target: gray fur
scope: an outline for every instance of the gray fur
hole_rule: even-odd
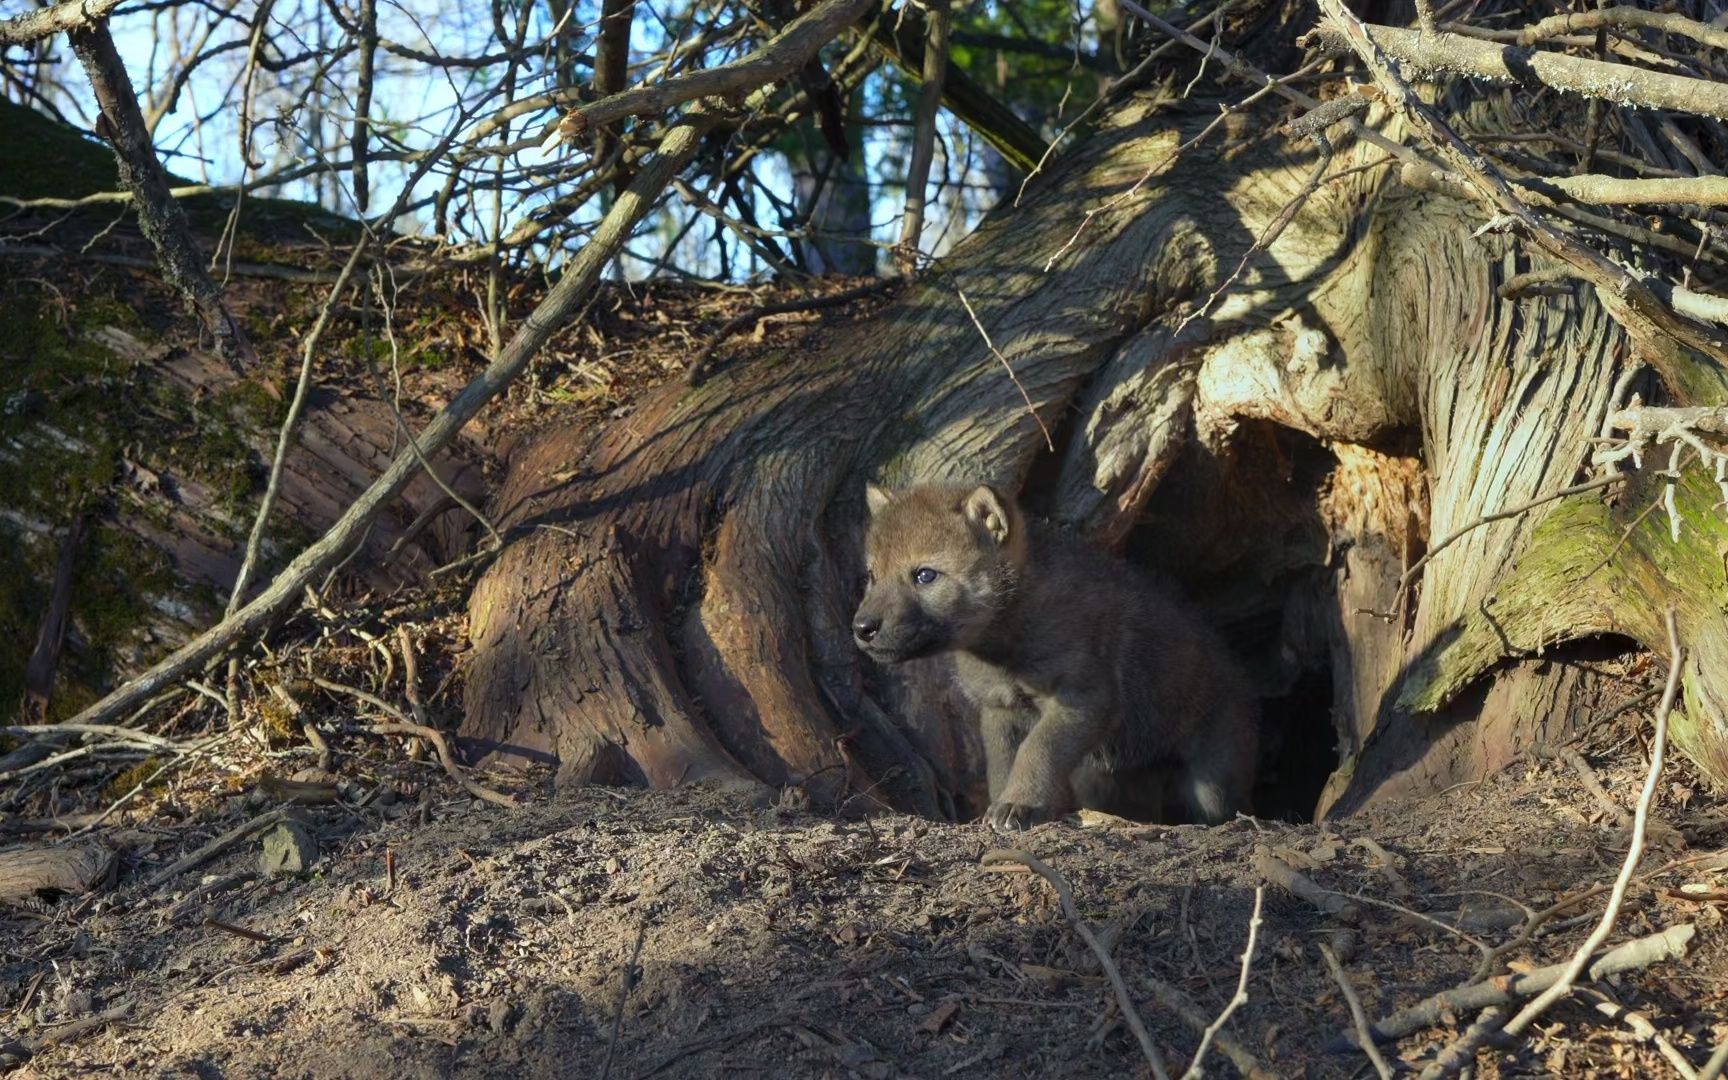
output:
[[[853,621],[857,644],[884,664],[952,651],[960,685],[979,709],[992,801],[985,818],[998,829],[1019,829],[1084,806],[1142,820],[1161,817],[1164,785],[1173,775],[1194,820],[1217,824],[1247,806],[1257,750],[1257,711],[1245,675],[1220,638],[1196,614],[1120,560],[1041,523],[1029,522],[1015,505],[987,486],[927,485],[896,494],[873,487],[866,493],[872,519],[866,546],[871,583]],[[921,569],[936,574],[923,584],[914,579]]]

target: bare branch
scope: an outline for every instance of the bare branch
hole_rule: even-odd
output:
[[[1539,969],[1472,983],[1446,990],[1398,1012],[1373,1026],[1373,1037],[1380,1042],[1392,1041],[1441,1022],[1446,1015],[1472,1012],[1537,994],[1553,985],[1568,965],[1557,964]],[[1590,979],[1601,979],[1618,972],[1636,970],[1685,955],[1696,934],[1696,927],[1688,922],[1626,943],[1598,956],[1588,969]]]
[[[134,193],[141,228],[153,246],[164,278],[196,311],[215,342],[219,354],[230,360],[251,354],[244,332],[224,306],[220,289],[209,276],[193,240],[185,214],[169,193],[167,173],[157,156],[129,78],[105,22],[69,33],[70,41],[87,74],[101,112],[101,126],[112,143],[122,184]]]
[[[60,33],[92,28],[106,19],[122,0],[67,0],[62,3],[32,11],[0,22],[0,45],[23,45]]]
[[[1652,282],[1555,230],[1519,199],[1503,176],[1469,146],[1420,98],[1391,64],[1378,39],[1338,0],[1319,0],[1327,21],[1318,33],[1340,34],[1361,58],[1387,99],[1438,152],[1442,160],[1463,176],[1479,198],[1521,230],[1544,252],[1574,268],[1583,279],[1596,286],[1597,295],[1612,316],[1625,327],[1676,393],[1683,393],[1687,382],[1674,364],[1671,341],[1689,347],[1720,361],[1728,358],[1728,338],[1701,324],[1679,316],[1663,302]]]
[[[1520,30],[1500,32],[1494,40],[1510,40],[1522,45],[1530,45],[1544,40],[1603,29],[1648,29],[1688,38],[1711,48],[1728,49],[1728,32],[1677,13],[1658,11],[1629,6],[1613,6],[1551,16]]]
[[[1574,200],[1600,205],[1684,204],[1711,207],[1728,206],[1728,176],[1704,176],[1682,178],[1628,179],[1596,174],[1585,174],[1576,176],[1530,179],[1522,183],[1539,191],[1551,188]]]
[[[1254,905],[1248,926],[1247,940],[1242,956],[1238,983],[1234,994],[1214,1022],[1206,1028],[1189,1067],[1182,1075],[1182,1080],[1201,1080],[1204,1059],[1215,1039],[1234,1012],[1248,1001],[1247,987],[1251,973],[1261,921],[1265,885],[1256,886]]]
[[[1423,74],[1454,74],[1495,83],[1542,86],[1630,107],[1671,110],[1728,120],[1728,85],[1592,59],[1476,40],[1453,33],[1428,34],[1372,24],[1364,27],[1369,38],[1390,57]],[[1323,23],[1310,38],[1326,52],[1341,53],[1355,46],[1337,25]]]
[[[1035,129],[955,65],[949,65],[943,80],[942,102],[951,114],[973,130],[1017,169],[1030,173],[1048,151],[1049,145]],[[894,60],[897,66],[915,78],[922,78],[927,36],[924,17],[908,4],[871,25],[872,41]]]
[[[592,89],[595,94],[603,98],[623,91],[626,87],[630,39],[634,19],[636,0],[603,0],[599,21],[599,31],[594,54],[595,63]],[[611,154],[615,138],[611,132],[603,128],[595,131],[594,144],[594,158],[603,160]],[[620,170],[616,187],[628,186],[628,171]]]
[[[940,108],[947,65],[948,40],[951,16],[946,0],[934,0],[929,18],[920,92],[916,108],[911,157],[907,175],[902,226],[897,255],[902,275],[911,276],[917,268],[918,246],[924,220],[925,192],[934,155],[937,114]]]
[[[678,105],[702,98],[738,99],[757,88],[789,77],[823,46],[867,13],[877,0],[828,0],[790,23],[783,32],[746,57],[731,64],[702,69],[658,83],[637,86],[572,111],[559,121],[547,141],[548,145],[575,137],[591,127],[599,127],[636,115],[660,115]]]

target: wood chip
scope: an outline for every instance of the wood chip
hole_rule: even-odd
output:
[[[939,1034],[960,1010],[961,1006],[956,1002],[945,1002],[935,1007],[919,1026],[919,1030],[932,1035]]]

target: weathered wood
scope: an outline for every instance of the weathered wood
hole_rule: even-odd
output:
[[[881,314],[689,387],[666,387],[616,430],[553,429],[515,455],[497,509],[513,540],[474,590],[464,734],[478,751],[559,765],[562,780],[674,784],[701,779],[797,784],[840,801],[859,794],[912,809],[967,808],[977,783],[977,746],[939,660],[883,672],[862,669],[845,627],[856,588],[861,483],[968,478],[1024,489],[1034,505],[1112,545],[1135,529],[1165,569],[1231,587],[1211,599],[1221,615],[1247,623],[1285,617],[1268,679],[1287,685],[1289,663],[1331,670],[1342,759],[1321,807],[1335,814],[1479,777],[1511,761],[1526,744],[1570,734],[1602,699],[1603,681],[1583,666],[1544,662],[1543,649],[1608,633],[1653,640],[1639,620],[1582,617],[1604,603],[1599,590],[1508,592],[1509,571],[1541,559],[1548,522],[1602,501],[1595,491],[1471,528],[1423,567],[1402,621],[1384,617],[1430,539],[1574,483],[1634,342],[1599,295],[1501,297],[1506,281],[1552,263],[1514,237],[1472,236],[1473,206],[1452,196],[1392,186],[1357,168],[1379,152],[1361,143],[1338,154],[1339,178],[1311,191],[1267,252],[1254,252],[1205,322],[1185,322],[1178,301],[1209,295],[1308,184],[1312,154],[1270,137],[1264,118],[1231,117],[1214,147],[1171,152],[1216,111],[1185,105],[1126,115],[1063,159]],[[1243,471],[1270,464],[1246,452],[1276,430],[1295,431],[1330,462],[1328,478],[1307,493]],[[1494,629],[1519,604],[1558,614],[1508,638]],[[1686,574],[1655,566],[1639,582],[1651,598],[1688,588]],[[1688,695],[1728,683],[1728,663],[1694,673]],[[1622,530],[1603,520],[1589,534],[1597,562]],[[1701,367],[1686,389],[1696,400],[1718,377]],[[1057,431],[1057,454],[1044,451],[1043,427]]]
[[[97,841],[63,846],[26,848],[0,852],[0,903],[26,903],[61,895],[81,895],[94,889],[111,887],[117,863],[116,853]]]
[[[162,554],[174,570],[174,594],[151,598],[151,622],[138,633],[159,645],[176,646],[195,633],[201,620],[214,616],[206,597],[231,589],[243,554],[230,494],[188,468],[169,467],[136,476],[141,498],[119,500],[103,524]],[[319,394],[309,404],[300,435],[286,458],[278,511],[296,532],[319,533],[335,522],[378,472],[387,467],[398,440],[396,416],[388,402],[368,397]],[[360,582],[379,589],[393,589],[465,554],[473,542],[475,522],[456,509],[430,477],[419,476],[405,488],[401,502],[381,514],[350,567]],[[169,351],[145,344],[119,327],[97,327],[85,333],[86,341],[146,370],[142,377],[187,400],[220,401],[241,382],[230,366],[205,350]],[[476,441],[464,441],[432,457],[443,480],[471,501],[481,501],[487,488],[481,467],[489,452]],[[268,453],[275,434],[238,411],[219,420],[232,426],[254,452]],[[418,530],[413,527],[419,516],[441,506],[445,508]],[[112,673],[121,678],[130,672],[123,668]]]

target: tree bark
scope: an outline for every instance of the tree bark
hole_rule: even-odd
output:
[[[113,143],[121,185],[133,194],[140,227],[153,246],[165,280],[180,293],[200,317],[220,353],[228,359],[249,358],[251,350],[244,333],[225,307],[220,289],[209,276],[192,238],[184,212],[169,192],[168,175],[157,156],[127,73],[104,20],[68,31],[68,37],[87,74],[100,111],[100,132]]]
[[[1572,662],[1614,644],[1557,645],[1610,635],[1665,641],[1651,613],[1707,575],[1690,554],[1705,538],[1660,552],[1645,532],[1610,552],[1630,515],[1592,492],[1475,529],[1427,564],[1406,620],[1390,620],[1401,576],[1433,536],[1576,480],[1632,344],[1594,294],[1501,299],[1504,281],[1547,262],[1510,237],[1475,238],[1476,207],[1388,181],[1372,147],[1349,147],[1265,252],[1253,246],[1314,174],[1313,151],[1279,140],[1266,116],[1232,115],[1214,140],[1176,155],[1177,146],[1217,116],[1215,102],[1140,107],[1071,151],[883,313],[728,369],[699,387],[668,387],[612,429],[555,428],[515,455],[496,512],[511,541],[473,593],[464,733],[472,748],[506,759],[557,762],[561,782],[796,784],[835,802],[864,798],[930,814],[977,812],[978,740],[937,659],[889,672],[862,667],[845,627],[858,588],[862,485],[960,478],[993,481],[1106,545],[1147,552],[1209,605],[1277,697],[1300,669],[1330,674],[1339,762],[1318,811],[1334,813],[1484,775],[1528,744],[1577,728],[1607,689],[1594,666]],[[1682,612],[1697,658],[1686,700],[1714,709],[1728,668],[1700,598]],[[1702,765],[1726,741],[1700,724],[1687,749]],[[1606,598],[1628,573],[1647,595],[1617,608]],[[1232,283],[1202,320],[1189,314],[1229,278]],[[1606,554],[1612,573],[1586,572]]]

